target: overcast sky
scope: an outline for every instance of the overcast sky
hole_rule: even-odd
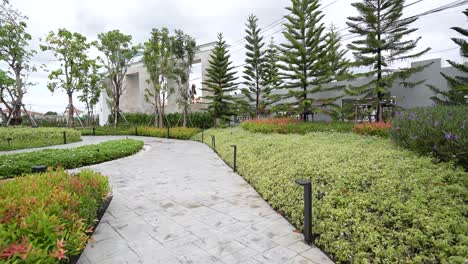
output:
[[[39,51],[39,38],[44,38],[49,31],[63,28],[83,34],[91,40],[95,40],[98,33],[114,29],[119,29],[124,33],[132,35],[135,43],[142,43],[148,39],[152,28],[168,27],[170,29],[180,29],[196,38],[198,44],[215,41],[217,32],[223,32],[228,43],[234,44],[243,38],[244,24],[249,14],[255,14],[259,17],[260,23],[264,28],[280,18],[288,12],[283,8],[289,5],[289,0],[163,0],[38,0],[9,0],[13,6],[29,17],[28,28],[34,39],[32,47]],[[439,58],[462,61],[454,44],[448,39],[457,35],[448,28],[468,24],[462,12],[464,6],[421,18],[413,25],[419,28],[417,34],[423,37],[420,43],[420,47],[432,47],[432,52],[421,59]],[[29,80],[38,84],[30,88],[25,100],[26,107],[41,112],[52,111],[63,112],[67,104],[66,94],[58,92],[52,93],[46,88],[47,80],[47,72],[37,72]],[[349,4],[356,1],[344,0],[322,0],[322,6],[330,5],[323,10],[326,24],[334,23],[340,29],[346,27],[346,17],[355,14],[355,9]],[[404,17],[414,15],[448,3],[454,0],[425,0],[406,9]],[[53,62],[52,54],[39,52],[33,61],[38,64],[46,64],[49,69],[53,69],[58,66]],[[232,55],[236,65],[243,64],[243,55],[242,44],[232,47]],[[283,40],[279,31],[282,25],[278,25],[263,33],[267,38],[275,37],[277,41]],[[76,101],[75,105],[83,110],[83,105]],[[408,0],[407,4],[415,1]]]

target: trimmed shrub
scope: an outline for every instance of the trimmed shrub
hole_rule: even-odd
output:
[[[167,136],[167,128],[162,129],[151,127],[116,127],[118,128],[110,127],[96,127],[96,135],[100,136],[109,135],[133,135],[153,137],[166,138]],[[169,137],[173,139],[188,140],[195,135],[200,132],[200,129],[194,128],[187,128],[178,127],[174,128],[170,128]],[[93,135],[92,128],[82,130],[82,135]]]
[[[393,120],[393,128],[390,132],[392,138],[394,142],[401,146],[421,154],[427,155],[431,155],[440,161],[452,161],[461,165],[468,170],[468,106],[435,106],[437,107],[411,109],[401,113]]]
[[[143,148],[143,141],[129,140],[121,140],[109,141],[93,145],[89,145],[71,149],[48,149],[34,152],[14,154],[4,155],[0,155],[0,179],[12,177],[26,173],[32,173],[32,166],[43,165],[54,168],[61,167],[68,169],[77,168],[113,160],[135,154]]]
[[[198,128],[202,128],[206,129],[214,126],[214,120],[210,113],[206,112],[194,112],[189,114],[187,122],[188,127]],[[149,126],[154,124],[154,115],[142,113],[123,113],[128,122],[130,126]],[[183,125],[183,115],[180,113],[173,113],[169,114],[166,114],[164,121],[165,126],[175,127]],[[122,124],[126,124],[125,120],[121,116],[118,123]],[[109,120],[113,120],[111,117]]]
[[[357,134],[369,136],[377,136],[386,138],[389,137],[389,131],[392,126],[391,123],[377,122],[379,123],[366,123],[356,124],[354,128],[353,127],[353,132]]]
[[[271,119],[260,119],[244,122],[241,125],[242,128],[250,132],[257,133],[269,134],[273,133],[284,134],[305,134],[315,132],[339,132],[343,133],[352,132],[354,124],[353,123],[337,122],[302,122],[294,119],[286,118],[273,118]]]
[[[314,243],[334,258],[337,263],[465,263],[468,250],[467,223],[466,219],[468,190],[468,173],[447,163],[434,164],[430,157],[420,156],[411,151],[395,146],[390,140],[376,137],[365,137],[351,133],[314,133],[303,136],[271,134],[267,135],[255,134],[238,129],[206,130],[205,138],[215,134],[218,154],[228,163],[232,165],[232,144],[238,145],[237,163],[239,174],[247,180],[272,207],[279,211],[300,229],[303,224],[303,189],[295,183],[295,179],[308,179],[312,180]],[[201,139],[199,134],[194,139]]]
[[[110,192],[108,180],[100,174],[87,170],[81,172],[74,176],[69,175],[62,170],[50,171],[43,174],[30,175],[10,181],[0,181],[0,262],[5,263],[62,263],[74,256],[78,256],[85,247],[95,222],[97,214],[107,199]]]
[[[0,151],[14,150],[21,149],[33,148],[49,146],[55,145],[59,145],[64,143],[63,132],[66,132],[67,136],[67,143],[77,142],[81,141],[81,135],[79,131],[71,129],[55,128],[28,128],[0,128]],[[9,147],[8,141],[9,137],[11,139]]]

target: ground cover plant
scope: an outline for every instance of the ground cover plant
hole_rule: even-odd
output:
[[[95,133],[97,136],[112,135],[133,135],[153,137],[166,138],[167,136],[167,128],[163,128],[145,127],[119,127],[115,128],[106,126],[106,127],[95,127]],[[200,129],[196,128],[190,128],[176,127],[174,128],[170,128],[169,134],[169,138],[175,139],[188,140],[193,136],[200,132]],[[80,131],[84,135],[93,135],[93,128],[88,128]]]
[[[390,131],[393,141],[402,146],[421,154],[430,155],[441,161],[453,161],[463,166],[468,170],[468,106],[437,106],[428,108],[418,108],[405,111],[397,115],[393,122],[393,129]]]
[[[389,137],[389,130],[391,129],[392,125],[391,123],[379,122],[375,122],[377,123],[364,123],[356,124],[354,128],[353,127],[353,132],[354,132],[361,135],[373,136],[377,136],[387,138]]]
[[[354,124],[353,123],[339,122],[304,122],[300,121],[290,118],[273,118],[271,119],[259,119],[251,121],[244,122],[240,125],[244,129],[251,132],[268,134],[272,133],[287,134],[304,134],[314,132],[352,132]]]
[[[11,154],[5,155],[0,155],[0,179],[12,177],[26,173],[31,173],[32,166],[43,165],[54,168],[61,167],[67,169],[77,168],[100,163],[125,157],[136,153],[143,148],[143,141],[127,139],[125,140],[119,140],[109,141],[93,145],[89,145],[70,149],[50,149],[26,153]]]
[[[205,138],[215,134],[217,151],[226,162],[232,165],[232,144],[237,145],[237,163],[239,172],[275,209],[279,211],[298,227],[302,228],[303,214],[302,189],[294,183],[294,179],[311,179],[313,188],[313,223],[314,243],[340,263],[465,263],[468,246],[466,214],[468,194],[468,174],[459,168],[454,170],[452,165],[446,163],[434,164],[431,159],[397,146],[387,139],[375,137],[365,137],[351,133],[312,133],[304,135],[255,134],[237,128],[220,130],[209,130],[205,132]],[[200,141],[200,134],[193,138]]]
[[[119,124],[126,124],[126,120],[130,126],[146,126],[154,124],[154,114],[138,113],[122,113],[125,119],[121,116],[119,119]],[[206,112],[195,112],[188,114],[187,126],[195,128],[202,128],[206,129],[214,126],[214,120],[210,113]],[[180,113],[170,113],[165,115],[164,122],[165,126],[175,127],[179,126],[183,124],[183,115]]]
[[[92,231],[98,212],[105,203],[110,192],[110,188],[106,177],[88,170],[83,171],[73,176],[61,170],[41,174],[29,175],[13,180],[0,182],[0,263],[62,263],[74,256],[78,256],[85,247],[88,240],[88,236]]]
[[[67,143],[77,142],[81,141],[81,135],[79,131],[74,130],[70,129],[56,128],[29,128],[26,127],[22,128],[0,128],[0,151],[4,151],[21,149],[42,147],[63,144],[64,142],[63,132],[66,132],[67,139]],[[9,145],[8,143],[8,139],[11,139]]]

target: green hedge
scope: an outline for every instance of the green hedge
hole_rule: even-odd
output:
[[[118,127],[116,128],[107,126],[109,127],[96,127],[95,132],[97,136],[114,135],[133,135],[153,137],[166,138],[167,136],[167,128],[160,129],[152,127]],[[200,132],[200,129],[196,128],[187,128],[177,127],[175,128],[170,128],[169,133],[169,138],[173,139],[188,140],[196,134]],[[81,133],[88,136],[93,135],[93,131],[91,127],[87,129],[81,130]]]
[[[189,114],[189,117],[187,121],[187,127],[202,128],[206,129],[214,126],[214,120],[210,113],[206,112],[194,112]],[[148,126],[154,124],[154,115],[147,114],[143,113],[124,113],[123,115],[128,122],[130,126]],[[164,121],[164,125],[173,127],[182,126],[183,124],[183,115],[179,113],[172,113],[170,114],[166,114]],[[121,116],[118,123],[122,125],[127,123],[125,121]],[[108,120],[113,120],[111,115]]]
[[[56,145],[64,144],[63,133],[65,131],[67,135],[67,143],[77,142],[81,141],[81,136],[80,132],[72,129],[54,128],[0,128],[0,151],[14,150],[21,149],[33,148],[49,146]],[[12,139],[10,142],[10,147],[8,144],[8,138]]]
[[[94,225],[98,212],[108,198],[110,191],[108,180],[101,175],[88,170],[79,173],[73,176],[67,174],[62,170],[54,172],[50,171],[43,174],[30,175],[10,181],[0,182],[0,263],[65,263],[74,256],[78,256],[86,246],[91,229]]]
[[[307,133],[318,132],[338,132],[345,133],[352,132],[355,123],[337,122],[308,122],[306,123],[302,122],[283,124],[270,124],[258,123],[254,122],[245,122],[241,124],[242,128],[250,132],[257,133],[269,134],[273,133],[286,134],[301,134],[303,135]]]
[[[281,212],[298,227],[302,227],[303,212],[302,189],[294,183],[294,179],[311,179],[313,186],[313,228],[315,239],[314,243],[340,263],[465,263],[468,250],[467,223],[466,219],[468,192],[468,174],[461,169],[455,170],[449,163],[434,164],[430,157],[421,157],[411,151],[398,148],[390,140],[374,137],[365,137],[349,133],[316,133],[304,135],[253,134],[239,129],[207,130],[204,138],[215,135],[218,154],[228,163],[232,164],[232,145],[236,144],[238,148],[238,171],[273,207]],[[199,134],[194,139],[201,139]]]
[[[50,149],[33,152],[4,155],[0,155],[0,179],[12,177],[26,173],[32,173],[32,166],[43,165],[55,168],[59,166],[66,169],[76,168],[95,164],[117,159],[135,154],[143,148],[143,142],[141,141],[126,139],[128,140],[121,140],[109,141],[93,145],[89,145],[71,149]]]
[[[453,161],[463,166],[468,170],[468,106],[435,106],[437,107],[411,109],[401,113],[393,120],[393,129],[390,131],[393,141],[402,146],[421,154],[427,155],[431,155],[441,161]]]

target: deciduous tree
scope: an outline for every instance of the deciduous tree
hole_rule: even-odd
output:
[[[69,127],[73,127],[73,121],[75,109],[73,102],[73,97],[74,93],[80,91],[84,85],[84,73],[92,61],[88,57],[87,52],[91,45],[84,36],[79,33],[73,33],[65,29],[59,29],[57,33],[53,32],[50,32],[41,48],[44,51],[51,51],[60,64],[59,68],[50,72],[48,78],[49,78],[48,87],[51,92],[61,89],[68,95],[68,112],[67,123]]]
[[[195,39],[180,30],[176,30],[172,45],[173,49],[175,67],[174,68],[174,77],[178,87],[177,92],[177,104],[182,111],[183,115],[183,126],[186,127],[187,125],[187,119],[189,114],[191,102],[191,98],[190,75],[195,57],[196,51],[197,51]]]
[[[152,30],[150,39],[144,43],[144,64],[147,70],[149,77],[147,81],[151,86],[151,88],[145,90],[145,100],[153,105],[155,109],[155,126],[160,128],[164,127],[164,115],[165,105],[168,93],[170,92],[169,81],[174,75],[174,57],[172,43],[173,45],[173,38],[171,37],[167,28],[160,29],[155,29]]]
[[[389,67],[396,62],[418,58],[430,50],[430,47],[418,52],[412,53],[416,48],[421,38],[421,36],[411,40],[408,36],[418,30],[409,26],[419,18],[413,17],[402,19],[405,1],[403,0],[367,0],[352,4],[360,14],[354,17],[348,17],[347,25],[351,28],[349,32],[359,35],[361,38],[348,45],[348,48],[352,50],[356,61],[355,65],[371,67],[371,71],[359,75],[357,76],[371,77],[371,80],[363,85],[351,88],[350,93],[354,95],[362,95],[373,100],[377,112],[376,117],[377,121],[382,121],[382,101],[388,99],[391,95],[389,90],[397,80],[404,86],[412,87],[422,82],[410,82],[406,80],[415,73],[422,71],[428,64],[413,68],[401,68],[397,71]]]
[[[125,77],[129,67],[140,49],[141,49],[140,45],[132,45],[132,36],[123,34],[118,30],[113,30],[108,32],[99,34],[98,37],[97,48],[104,54],[104,58],[99,58],[99,60],[104,66],[107,72],[106,77],[110,83],[110,84],[107,90],[112,106],[113,123],[116,127],[119,119],[120,111],[120,99],[127,87],[125,83]]]
[[[94,124],[95,119],[94,114],[95,107],[99,101],[100,96],[103,89],[103,83],[105,74],[99,72],[100,67],[93,61],[91,61],[86,69],[84,67],[83,77],[81,80],[82,84],[81,93],[78,98],[81,102],[85,103],[87,114],[88,125]]]

